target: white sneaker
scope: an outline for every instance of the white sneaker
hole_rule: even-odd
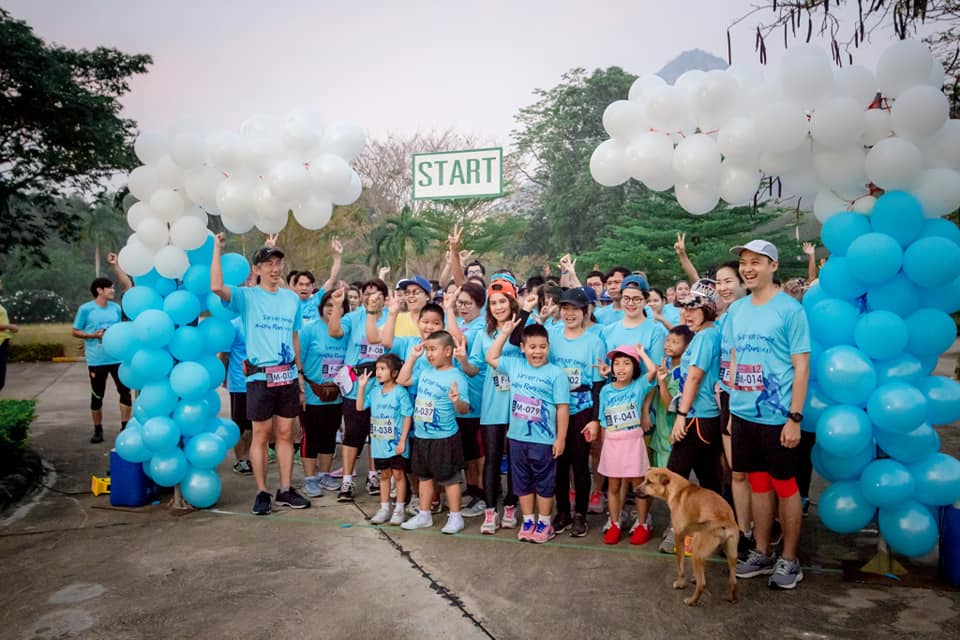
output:
[[[391,516],[391,512],[389,507],[385,508],[381,506],[376,513],[371,517],[371,524],[384,524],[389,520]]]
[[[503,516],[501,520],[501,527],[505,529],[512,529],[517,527],[517,506],[504,506]]]
[[[496,532],[498,524],[498,517],[497,510],[494,508],[490,509],[486,509],[484,515],[484,521],[480,529],[481,534],[486,535],[494,535]]]
[[[445,525],[441,530],[442,533],[447,534],[455,534],[460,532],[464,529],[465,525],[462,514],[448,513],[448,518]]]
[[[405,514],[404,509],[397,509],[395,508],[391,517],[388,523],[393,526],[398,526],[403,524],[405,519]]]
[[[322,487],[317,476],[306,476],[303,480],[302,488],[305,494],[309,497],[314,498],[322,496]]]
[[[380,491],[380,483],[378,475],[368,475],[366,486],[368,494],[372,496],[378,496]]]
[[[432,527],[433,524],[431,512],[427,511],[419,511],[415,516],[407,520],[401,525],[404,530],[412,530]]]

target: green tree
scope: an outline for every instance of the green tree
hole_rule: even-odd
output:
[[[372,267],[388,265],[399,275],[405,276],[409,273],[411,250],[419,256],[428,252],[432,243],[440,241],[445,237],[427,214],[415,215],[409,206],[405,206],[399,213],[386,216],[371,232],[368,257]]]
[[[89,205],[82,203],[80,239],[88,241],[93,245],[93,262],[95,277],[101,277],[104,251],[108,252],[121,248],[131,231],[126,224],[124,217],[117,208],[118,198],[111,194],[102,194],[95,202]]]
[[[145,72],[152,59],[146,55],[129,55],[114,49],[76,50],[45,44],[26,23],[12,18],[6,10],[0,10],[0,182],[0,254],[8,254],[16,247],[24,248],[26,258],[43,264],[48,260],[45,246],[51,237],[76,240],[84,223],[77,213],[61,207],[60,196],[94,193],[102,189],[106,178],[137,165],[131,144],[135,131],[135,122],[119,117],[121,106],[118,98],[129,90],[128,77]]]

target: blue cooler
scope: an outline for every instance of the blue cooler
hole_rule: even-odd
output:
[[[955,587],[960,587],[960,501],[951,506],[943,507],[941,519],[941,534],[939,552],[940,575],[942,580]]]
[[[110,501],[112,506],[138,507],[148,504],[156,499],[158,488],[156,484],[146,476],[140,463],[131,463],[121,458],[114,448],[110,453]]]

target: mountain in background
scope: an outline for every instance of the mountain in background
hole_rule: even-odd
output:
[[[696,49],[683,52],[655,73],[672,85],[678,77],[688,71],[695,69],[705,71],[717,69],[725,69],[729,66],[725,60],[700,49]]]

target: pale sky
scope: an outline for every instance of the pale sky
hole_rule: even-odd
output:
[[[591,70],[616,65],[634,73],[654,72],[684,50],[699,48],[726,59],[726,26],[751,8],[749,0],[682,0],[671,2],[637,0],[578,2],[571,0],[490,0],[469,4],[428,0],[400,2],[293,0],[278,2],[236,0],[137,2],[125,0],[5,0],[2,5],[15,17],[27,21],[41,38],[73,48],[113,47],[131,53],[148,53],[155,59],[147,74],[133,78],[131,92],[123,98],[125,116],[137,120],[141,128],[164,128],[183,115],[197,116],[210,126],[236,127],[255,112],[282,115],[300,105],[318,110],[328,121],[350,120],[365,128],[370,136],[450,128],[493,143],[507,145],[517,109],[535,102],[534,89],[556,86],[564,72],[578,65]],[[750,21],[734,30],[734,61],[757,64]],[[871,67],[887,38],[877,38],[860,58]],[[771,62],[776,60],[783,42],[774,36],[768,46]]]

